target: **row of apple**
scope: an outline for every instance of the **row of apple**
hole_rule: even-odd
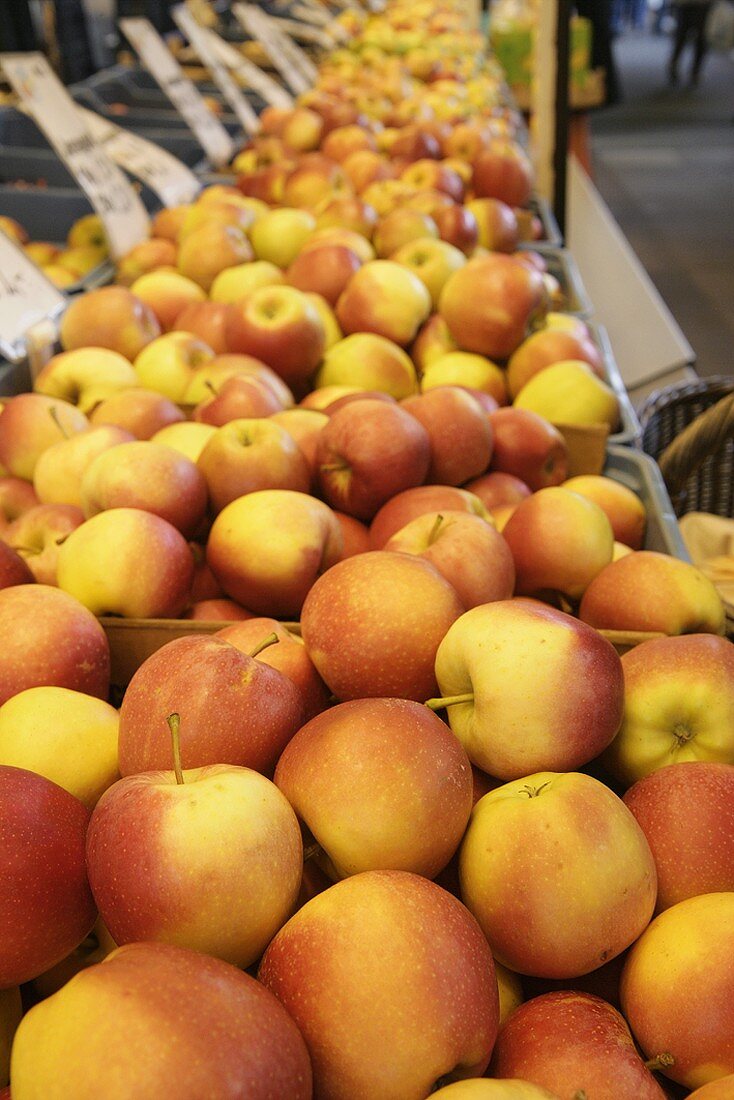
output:
[[[732,653],[714,588],[688,563],[635,549],[612,563],[614,539],[641,546],[643,509],[619,484],[595,481],[564,487],[564,440],[542,419],[453,386],[394,394],[384,381],[369,381],[335,410],[296,409],[281,376],[251,360],[213,388],[236,390],[235,451],[254,451],[270,416],[310,416],[313,433],[298,433],[309,476],[295,487],[263,487],[264,466],[221,487],[199,580],[244,602],[246,618],[216,638],[190,637],[168,644],[139,668],[117,714],[107,703],[110,649],[92,609],[137,614],[189,600],[193,567],[185,536],[208,534],[192,485],[204,476],[206,501],[224,457],[200,463],[207,446],[228,427],[228,406],[186,422],[176,404],[205,389],[214,346],[190,361],[152,350],[161,338],[139,298],[105,325],[105,303],[131,303],[129,294],[112,287],[68,312],[61,337],[74,344],[74,327],[141,341],[140,352],[87,350],[80,374],[71,348],[48,367],[40,387],[67,386],[12,399],[0,415],[0,459],[10,471],[8,493],[78,495],[79,522],[56,550],[59,588],[24,583],[0,592],[4,647],[0,668],[1,828],[5,852],[0,986],[34,978],[38,997],[63,987],[25,1015],[12,1050],[13,1097],[219,1095],[420,1098],[445,1086],[450,1097],[661,1097],[653,1068],[692,1088],[734,1072],[729,1008],[732,989]],[[107,936],[96,955],[67,960],[55,976],[41,973],[85,938],[99,910],[121,951],[64,985],[66,976],[112,947]],[[621,660],[594,625],[695,634],[646,642]],[[393,377],[402,348],[376,333],[355,331],[352,372],[383,349]],[[124,397],[144,439],[91,439]],[[519,1007],[518,972],[542,982],[591,983],[596,994],[545,992]],[[151,426],[188,433],[196,461],[150,442]],[[509,493],[517,507],[500,534],[482,517]],[[17,992],[0,996],[5,1037],[18,1021]],[[301,618],[302,640],[252,612]],[[550,594],[587,621],[511,593]],[[608,994],[606,961],[624,971],[619,992]],[[645,1066],[616,1007],[623,1011],[652,1066]],[[262,403],[241,428],[242,400]],[[258,982],[236,969],[259,961]],[[505,1022],[499,1032],[498,978]]]

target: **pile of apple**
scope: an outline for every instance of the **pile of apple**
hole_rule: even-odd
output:
[[[108,241],[99,215],[91,214],[81,217],[69,228],[64,246],[52,242],[31,240],[27,229],[14,219],[0,214],[0,229],[21,246],[30,259],[39,266],[49,280],[60,289],[72,286],[109,258]]]
[[[154,237],[120,264],[120,284],[76,298],[61,320],[61,350],[0,413],[0,1045],[0,1087],[10,1075],[13,1100],[223,1099],[448,1100],[656,1100],[678,1085],[702,1100],[731,1097],[734,1077],[734,657],[717,591],[693,565],[644,549],[645,509],[633,492],[608,477],[569,478],[563,435],[530,404],[506,402],[566,359],[600,369],[583,323],[548,311],[548,288],[535,260],[445,239],[440,210],[472,227],[459,193],[432,211],[411,205],[396,175],[395,208],[378,213],[351,182],[347,194],[273,205],[229,187],[209,188],[194,205],[157,215]],[[464,40],[451,8],[435,5],[435,52],[411,60],[409,8],[395,4],[355,49],[392,104],[391,72],[416,110],[419,84],[468,83],[456,45]],[[184,614],[222,624],[169,642],[140,665],[117,709],[111,705],[109,641],[97,616],[174,617]],[[353,126],[375,140],[388,129],[344,118],[282,180],[321,186],[329,137]],[[620,657],[608,631],[644,631],[648,638]],[[426,159],[441,170],[416,192],[446,194],[446,159]],[[432,283],[431,257],[459,254]],[[285,121],[319,115],[314,97]],[[386,59],[393,30],[406,57]]]

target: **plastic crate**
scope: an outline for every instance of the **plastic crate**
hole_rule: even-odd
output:
[[[614,391],[618,399],[620,412],[620,429],[609,436],[609,443],[633,446],[639,446],[642,436],[642,429],[634,407],[628,393],[617,364],[606,329],[602,326],[591,321],[586,321],[592,339],[602,355],[605,379]]]
[[[593,306],[584,285],[576,262],[570,251],[564,248],[554,248],[540,244],[533,248],[545,259],[548,272],[558,280],[563,297],[563,305],[553,307],[559,311],[584,318],[592,317]]]
[[[656,462],[642,451],[620,445],[610,444],[607,449],[607,456],[604,468],[604,474],[625,485],[637,494],[645,505],[647,520],[644,549],[664,553],[689,562],[690,557],[683,541],[670,497]]]
[[[108,106],[121,105],[138,110],[170,110],[171,106],[170,101],[148,74],[142,68],[130,69],[123,66],[116,66],[95,74],[79,85],[90,89]],[[259,114],[267,104],[253,89],[243,88],[241,89],[255,111]],[[197,85],[202,94],[213,97],[221,101],[223,97],[218,87],[211,82]]]
[[[563,237],[554,213],[548,201],[538,196],[533,196],[526,205],[540,221],[542,226],[542,236],[536,241],[530,240],[521,242],[521,248],[532,249],[537,245],[548,247],[559,248],[563,247]]]

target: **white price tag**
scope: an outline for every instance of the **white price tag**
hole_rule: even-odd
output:
[[[319,28],[288,18],[272,17],[272,21],[277,28],[292,38],[314,43],[326,49],[331,49],[334,45],[334,40],[323,27]]]
[[[332,15],[324,9],[310,4],[305,0],[301,0],[301,3],[294,3],[290,9],[292,16],[301,21],[322,27],[329,27],[332,21]]]
[[[210,71],[213,79],[236,115],[246,134],[250,136],[259,130],[259,118],[242,93],[221,61],[216,49],[211,40],[214,33],[199,25],[190,10],[182,4],[172,9],[172,17],[203,63]]]
[[[66,304],[64,296],[46,277],[13,240],[0,230],[0,351],[8,360],[17,361],[26,356],[26,338],[30,329],[45,318],[55,319],[63,310]]]
[[[201,183],[191,170],[175,157],[162,148],[132,132],[121,128],[89,110],[81,108],[87,126],[94,139],[100,143],[113,161],[147,185],[167,207],[188,203],[194,199],[201,189]]]
[[[304,53],[276,26],[266,13],[250,4],[235,3],[232,10],[245,30],[263,45],[276,68],[294,93],[298,95],[308,91],[315,78],[316,70]]]
[[[230,161],[235,151],[233,142],[224,127],[209,109],[198,91],[185,74],[150,21],[144,18],[122,18],[119,24],[125,35],[138,54],[142,62],[192,130],[212,165],[219,166]]]
[[[84,191],[103,222],[112,255],[117,259],[149,235],[149,218],[141,201],[128,179],[92,137],[78,108],[41,53],[0,55],[0,61],[7,78],[38,125]]]
[[[253,63],[244,57],[233,47],[215,34],[212,41],[223,64],[236,73],[271,106],[287,109],[291,108],[294,103],[293,96],[275,80]]]

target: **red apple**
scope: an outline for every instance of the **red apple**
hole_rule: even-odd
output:
[[[298,445],[286,429],[266,418],[258,419],[236,419],[219,428],[205,445],[197,461],[198,468],[203,475],[214,512],[219,512],[237,498],[258,490],[279,489],[308,493],[311,480],[311,473],[307,460]]]
[[[203,341],[217,354],[223,354],[230,350],[227,336],[228,326],[234,311],[231,304],[213,301],[188,304],[178,313],[170,330],[187,332]]]
[[[469,207],[454,203],[455,204],[437,210],[433,216],[441,239],[453,245],[469,257],[473,253],[479,241],[479,227],[476,216]]]
[[[497,198],[476,198],[469,203],[467,209],[477,221],[477,243],[484,248],[497,252],[512,253],[517,249],[520,237],[518,218],[511,206]]]
[[[499,505],[508,503],[516,504],[532,494],[528,485],[518,477],[511,474],[498,471],[493,471],[466,483],[465,488],[476,495],[489,511]]]
[[[123,391],[103,401],[91,412],[89,420],[91,425],[98,426],[106,425],[115,426],[129,432],[138,439],[147,440],[169,424],[177,423],[185,419],[184,413],[169,399],[155,392],[136,387]]]
[[[345,333],[374,332],[402,346],[410,344],[431,311],[430,294],[422,282],[413,272],[390,260],[375,260],[364,264],[352,278],[337,303],[336,313],[339,324]]]
[[[494,444],[491,465],[492,470],[514,475],[522,480],[534,491],[546,487],[560,484],[567,479],[568,467],[568,447],[561,433],[547,420],[526,410],[503,407],[489,414],[494,436]]]
[[[105,286],[88,292],[73,299],[63,316],[60,327],[60,340],[64,350],[92,346],[106,348],[116,351],[132,362],[148,343],[160,335],[160,326],[152,309],[126,288],[118,286]]]
[[[2,589],[19,585],[32,584],[36,579],[23,557],[3,540],[0,544],[0,585]]]
[[[228,350],[255,356],[274,369],[292,388],[302,389],[320,362],[325,348],[325,333],[323,324],[315,308],[302,292],[292,287],[277,285],[261,287],[231,307],[232,312],[227,323]]]
[[[498,198],[512,207],[526,207],[531,196],[533,183],[533,172],[530,159],[515,142],[495,140],[479,152],[473,161],[472,187],[476,196]]]
[[[323,246],[300,253],[286,270],[286,281],[292,286],[304,292],[310,291],[320,294],[332,306],[336,305],[337,300],[353,276],[362,265],[362,260],[354,251],[341,244],[324,244]]]
[[[0,532],[24,512],[40,503],[34,488],[26,479],[9,476],[0,476]]]
[[[490,423],[478,402],[466,391],[454,386],[445,386],[403,400],[402,407],[418,420],[428,432],[431,451],[431,460],[427,476],[428,482],[457,486],[485,472],[491,459],[493,439]]]
[[[336,511],[335,515],[342,531],[343,541],[342,559],[366,552],[371,549],[368,527],[352,516]]]
[[[488,519],[488,514],[479,498],[464,489],[450,486],[434,485],[426,485],[407,490],[396,495],[381,508],[370,524],[370,545],[373,550],[382,549],[388,540],[392,536],[414,519],[429,512],[438,512],[443,510],[462,511]]]
[[[195,407],[192,417],[195,421],[220,427],[234,420],[245,418],[268,417],[284,408],[282,403],[273,391],[256,377],[245,374],[235,374],[225,379],[217,390],[213,385],[210,398],[206,399]]]
[[[181,618],[188,620],[211,622],[228,622],[249,620],[254,617],[252,613],[234,601],[224,598],[213,598],[204,600],[194,601]]]
[[[41,584],[56,586],[58,558],[60,546],[68,535],[84,522],[84,515],[79,507],[63,504],[43,504],[30,509],[11,524],[2,534],[3,541],[20,554],[35,581]]]

